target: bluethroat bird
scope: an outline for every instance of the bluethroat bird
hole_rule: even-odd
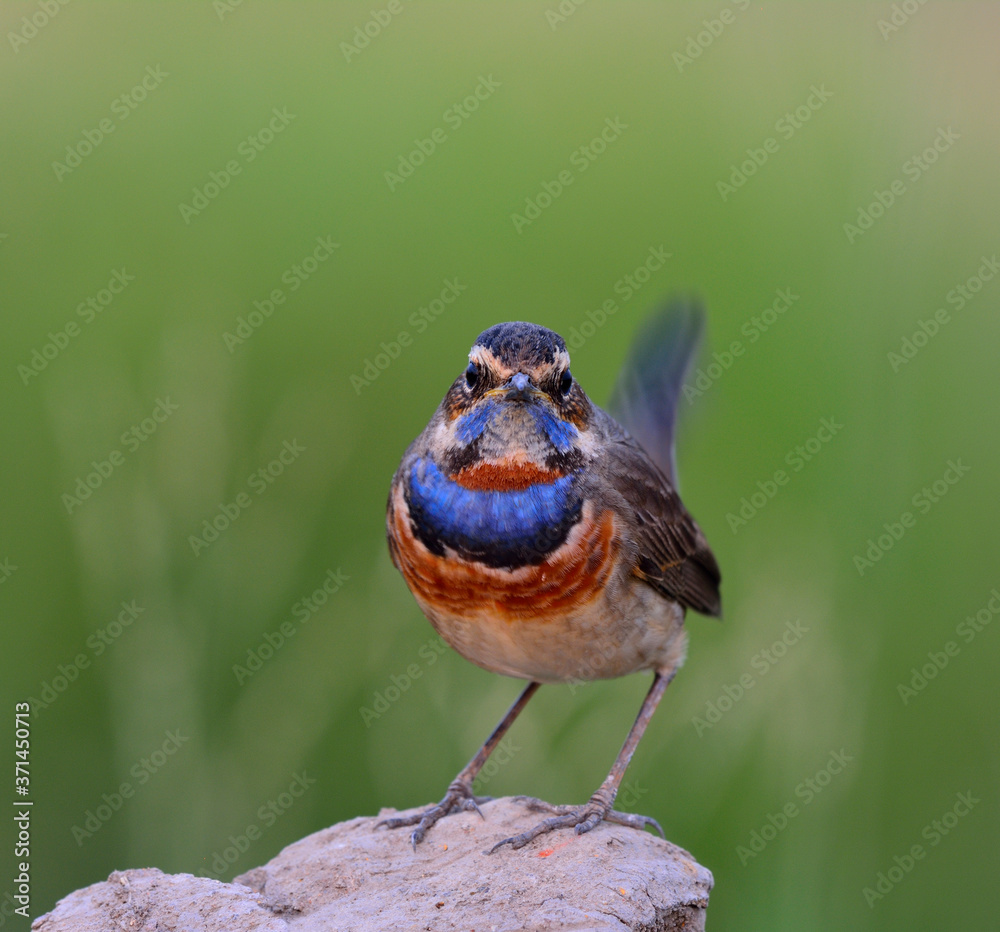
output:
[[[566,342],[550,329],[524,322],[500,323],[478,335],[464,372],[454,381],[426,428],[407,450],[392,481],[387,510],[387,534],[391,556],[426,616],[443,639],[464,657],[490,671],[530,681],[480,750],[451,784],[440,803],[419,814],[384,820],[390,828],[415,824],[411,839],[415,847],[438,820],[452,812],[478,809],[472,781],[540,684],[588,681],[652,670],[653,684],[607,778],[584,806],[557,806],[524,797],[531,808],[552,814],[533,829],[497,843],[519,848],[544,833],[568,826],[585,833],[603,821],[663,831],[650,817],[614,811],[613,804],[627,766],[665,690],[686,656],[685,609],[712,616],[720,615],[720,570],[705,538],[677,495],[673,441],[675,414],[684,375],[704,327],[700,309],[679,301],[652,317],[638,335],[615,389],[612,404],[619,421],[594,404],[571,374]]]

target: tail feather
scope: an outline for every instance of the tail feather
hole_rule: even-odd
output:
[[[677,407],[685,376],[698,348],[704,329],[704,311],[695,300],[674,299],[644,322],[636,336],[612,394],[609,410],[643,447],[676,487],[674,436]]]

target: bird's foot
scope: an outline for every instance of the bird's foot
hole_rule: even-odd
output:
[[[471,785],[461,780],[455,780],[449,787],[445,797],[437,804],[421,812],[410,815],[387,818],[379,822],[376,827],[385,826],[391,829],[411,825],[417,825],[409,837],[415,850],[432,826],[443,817],[457,812],[474,811],[485,819],[479,805],[490,801],[494,798],[488,796],[478,797],[473,794]]]
[[[642,830],[648,827],[655,829],[662,838],[666,836],[656,819],[646,816],[612,810],[613,803],[599,790],[588,803],[582,806],[554,805],[536,798],[520,796],[514,798],[526,804],[529,809],[554,813],[553,817],[546,819],[528,831],[502,840],[492,847],[488,853],[492,853],[508,843],[514,850],[523,847],[537,837],[560,828],[574,827],[577,834],[588,832],[603,821],[628,826]]]

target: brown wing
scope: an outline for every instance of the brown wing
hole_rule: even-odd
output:
[[[633,573],[666,597],[706,615],[719,616],[721,612],[720,570],[701,530],[685,508],[673,486],[640,446],[629,436],[608,444],[608,473],[612,484],[631,509],[635,519],[633,535],[639,549]]]

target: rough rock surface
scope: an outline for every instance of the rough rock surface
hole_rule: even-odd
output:
[[[324,829],[289,846],[268,864],[247,872],[230,884],[184,874],[168,876],[153,868],[114,872],[108,880],[70,894],[31,927],[38,932],[105,932],[109,930],[200,932],[312,932],[316,930],[459,930],[485,932],[516,930],[642,930],[648,932],[703,929],[712,877],[687,852],[651,834],[604,823],[585,836],[561,829],[517,851],[505,848],[490,856],[484,852],[497,841],[531,827],[541,817],[516,801],[503,798],[483,805],[484,821],[474,812],[450,816],[438,823],[414,853],[407,829],[374,829],[378,818],[359,818]],[[379,818],[396,812],[383,810]]]

